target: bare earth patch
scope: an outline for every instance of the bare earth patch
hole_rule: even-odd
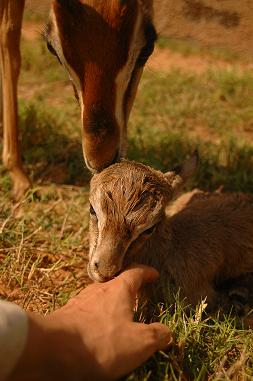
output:
[[[43,30],[44,26],[44,23],[42,22],[35,21],[29,20],[25,20],[23,21],[22,30],[22,36],[25,40],[29,41],[33,41],[38,39],[41,38],[41,34]]]
[[[253,69],[253,64],[245,64],[241,63],[236,65],[220,60],[215,60],[206,55],[194,56],[196,55],[187,56],[173,51],[167,48],[162,49],[160,48],[156,48],[153,54],[149,59],[147,65],[147,69],[152,69],[152,70],[168,72],[176,68],[183,71],[196,73],[201,74],[211,69],[223,69],[228,70],[235,69],[240,70],[249,69]]]

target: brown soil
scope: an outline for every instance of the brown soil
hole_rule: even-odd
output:
[[[224,1],[218,0],[154,0],[155,12],[155,22],[158,32],[163,35],[184,38],[192,38],[206,45],[218,46],[227,46],[243,54],[253,57],[253,25],[252,21],[253,17],[253,3],[249,0],[228,0]]]
[[[30,13],[33,13],[40,16],[41,17],[46,18],[48,14],[51,2],[51,0],[42,0],[44,1],[38,0],[26,0],[25,10]]]
[[[33,41],[38,39],[39,38],[44,26],[44,23],[42,22],[28,21],[24,21],[22,27],[22,37],[25,39],[29,41]]]
[[[194,72],[200,74],[210,69],[228,69],[235,68],[239,70],[244,69],[253,69],[253,64],[248,64],[238,63],[237,65],[231,64],[222,60],[216,60],[212,59],[207,55],[202,55],[198,56],[196,55],[186,56],[182,54],[173,51],[169,49],[162,49],[156,48],[153,54],[150,58],[147,64],[147,68],[158,71],[163,71],[167,72],[174,68],[189,72]]]

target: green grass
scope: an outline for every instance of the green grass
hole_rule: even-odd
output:
[[[154,381],[167,380],[196,380],[194,381],[239,379],[242,375],[249,378],[253,376],[252,367],[251,369],[253,359],[252,352],[253,347],[252,338],[243,328],[232,316],[221,316],[217,315],[212,317],[208,316],[205,312],[206,303],[202,302],[190,315],[186,313],[177,299],[174,307],[165,309],[161,314],[160,321],[168,326],[173,333],[173,342],[171,346],[165,353],[161,352],[128,377],[126,381],[139,381],[150,380]]]
[[[204,44],[202,44],[198,41],[191,38],[187,39],[183,39],[171,37],[160,36],[157,42],[158,47],[162,49],[170,49],[171,51],[179,53],[186,57],[191,56],[206,56],[213,60],[221,60],[227,62],[233,63],[246,62],[250,62],[250,58],[248,55],[240,53],[240,54],[234,50],[228,47],[220,46],[207,46]]]
[[[20,204],[13,206],[10,194],[11,183],[8,175],[1,165],[0,171],[0,296],[21,305],[30,310],[47,313],[61,305],[87,283],[86,266],[88,247],[88,194],[89,174],[85,168],[82,155],[79,111],[66,75],[55,58],[50,56],[41,40],[37,41],[23,41],[23,64],[20,82],[20,95],[19,112],[23,160],[28,171],[35,184],[35,188]],[[143,76],[129,126],[129,157],[167,171],[182,162],[196,147],[199,151],[201,160],[198,172],[191,185],[210,190],[222,187],[226,190],[253,193],[253,74],[248,70],[238,69],[238,57],[229,56],[231,69],[213,68],[200,75],[176,70],[164,73],[147,70]],[[128,377],[127,381],[186,380],[196,381],[230,379],[241,380],[252,377],[252,331],[243,330],[239,321],[235,322],[232,317],[219,318],[197,313],[187,316],[177,301],[175,311],[167,309],[158,318],[170,327],[174,335],[174,343],[166,353],[159,353],[143,366]],[[196,45],[170,40],[169,45],[160,39],[159,45],[164,44],[163,48],[174,46],[172,50],[187,55],[198,55],[203,53]],[[222,59],[228,55],[224,51]]]
[[[210,190],[222,186],[227,190],[236,191],[253,192],[253,144],[251,139],[253,134],[253,76],[250,72],[240,73],[233,71],[212,71],[200,76],[173,70],[169,73],[163,74],[152,72],[146,72],[142,81],[131,121],[130,132],[129,156],[163,170],[167,170],[182,162],[185,156],[197,148],[200,153],[201,163],[194,185]]]
[[[145,75],[140,88],[140,95],[135,106],[135,117],[133,121],[134,125],[145,125],[147,130],[152,125],[152,130],[157,129],[165,131],[190,131],[200,126],[208,133],[216,133],[221,137],[237,137],[242,132],[248,131],[253,132],[253,127],[252,123],[253,113],[253,79],[251,71],[245,71],[241,73],[235,70],[218,70],[209,71],[203,75],[181,72],[177,70],[162,74],[149,72]],[[243,132],[239,139],[243,141],[245,138]]]
[[[50,0],[45,0],[41,1],[37,0],[27,0],[26,2],[26,6],[24,12],[24,19],[25,21],[36,22],[46,22],[44,21],[48,19],[49,9],[51,2]]]
[[[55,179],[58,171],[58,178],[66,184],[84,185],[89,181],[90,175],[85,167],[82,153],[81,140],[79,132],[76,125],[69,116],[68,109],[63,112],[55,108],[49,109],[45,112],[41,102],[33,102],[25,104],[21,101],[20,108],[20,126],[22,137],[22,149],[24,162],[31,171],[35,181],[39,181],[41,177],[50,179],[50,173],[55,173]],[[36,163],[36,168],[32,165]]]

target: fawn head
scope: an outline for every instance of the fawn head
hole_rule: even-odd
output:
[[[142,246],[153,234],[157,226],[164,216],[166,204],[172,200],[182,187],[188,178],[192,176],[197,166],[198,156],[195,154],[185,162],[178,171],[172,171],[165,173],[160,172],[137,162],[125,161],[112,165],[93,177],[91,181],[90,196],[90,246],[88,270],[89,275],[93,280],[102,282],[111,279],[122,270],[124,259],[139,250]]]

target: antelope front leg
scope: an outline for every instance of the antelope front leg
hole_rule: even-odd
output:
[[[3,99],[2,94],[3,96],[2,91],[2,81],[1,70],[1,66],[0,69],[0,132],[2,131],[3,125]]]
[[[13,191],[15,199],[21,198],[25,192],[31,185],[29,179],[25,173],[21,162],[20,151],[18,136],[17,92],[17,86],[21,62],[20,50],[19,46],[20,42],[22,19],[25,0],[0,0],[0,68],[2,79],[3,111],[3,162],[5,166],[10,172],[11,177],[13,181]]]

